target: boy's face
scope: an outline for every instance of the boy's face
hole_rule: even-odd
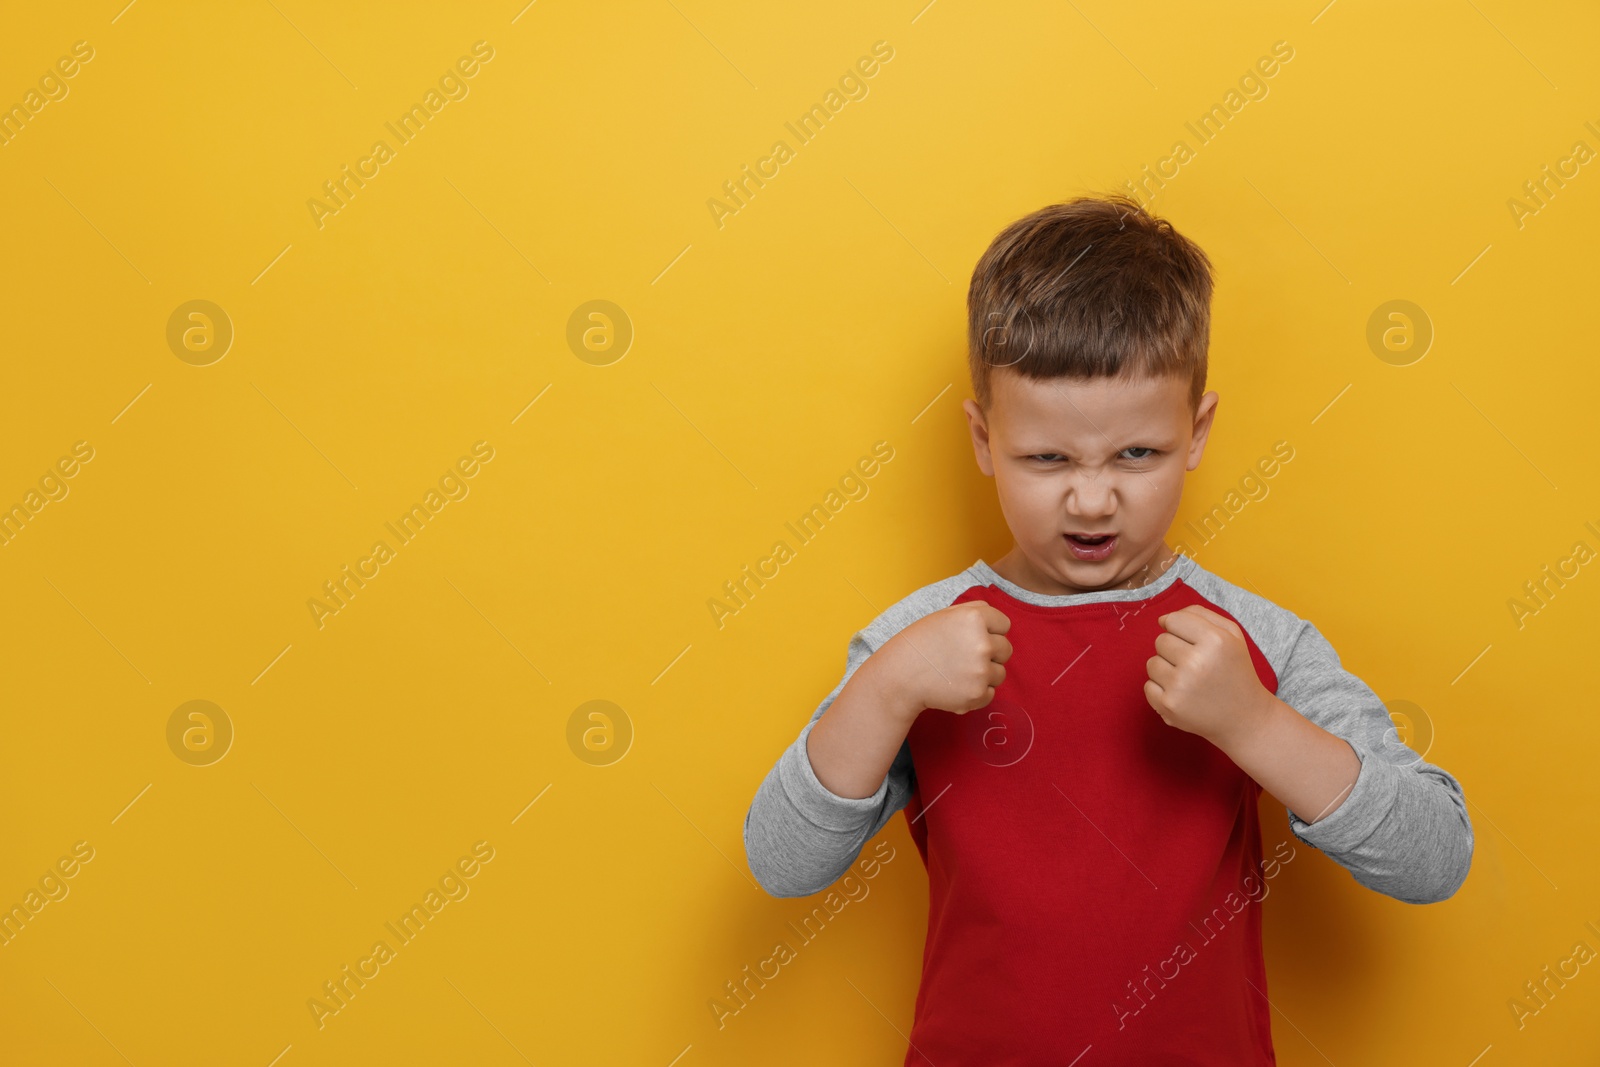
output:
[[[964,402],[979,468],[995,480],[1000,507],[1017,544],[994,567],[1003,576],[1037,592],[1060,595],[1142,584],[1157,575],[1150,568],[1174,556],[1163,540],[1179,506],[1185,472],[1199,466],[1219,396],[1206,392],[1195,411],[1189,409],[1189,381],[1178,377],[1031,380],[1001,367],[991,371],[991,404],[986,414],[972,398]],[[1095,545],[1081,544],[1073,535],[1109,537]]]

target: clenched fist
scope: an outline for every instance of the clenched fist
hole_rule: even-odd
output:
[[[1199,605],[1191,605],[1158,619],[1166,632],[1155,637],[1155,655],[1147,661],[1146,699],[1168,725],[1202,736],[1226,750],[1228,741],[1246,734],[1261,722],[1272,696],[1257,677],[1242,630],[1232,621]]]
[[[867,661],[878,660],[885,690],[894,693],[907,717],[914,719],[922,710],[932,708],[961,714],[988,706],[1006,675],[1003,665],[1013,653],[1012,645],[1003,635],[1010,629],[1010,621],[1000,610],[983,601],[968,601],[928,614],[897,633]]]

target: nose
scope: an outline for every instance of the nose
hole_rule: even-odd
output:
[[[1080,470],[1073,482],[1069,493],[1068,510],[1073,516],[1092,522],[1110,517],[1116,510],[1116,493],[1112,478],[1104,470],[1084,471]]]

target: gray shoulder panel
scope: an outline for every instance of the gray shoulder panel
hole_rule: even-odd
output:
[[[1407,903],[1435,903],[1454,895],[1469,871],[1475,840],[1461,785],[1447,770],[1428,762],[1401,741],[1387,709],[1371,688],[1343,667],[1333,647],[1311,623],[1261,597],[1225,581],[1191,561],[1183,579],[1200,594],[1234,616],[1265,655],[1278,678],[1277,697],[1318,726],[1348,742],[1362,762],[1356,783],[1331,812],[1307,822],[1288,809],[1290,829],[1299,840],[1320,850],[1345,867],[1359,884]]]

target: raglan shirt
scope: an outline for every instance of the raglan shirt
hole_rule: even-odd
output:
[[[1287,814],[1293,837],[1335,859],[1361,885],[1407,903],[1430,903],[1449,898],[1467,877],[1474,836],[1459,782],[1403,744],[1380,698],[1342,665],[1333,648],[1311,623],[1179,556],[1156,581],[1135,589],[1048,596],[1017,586],[983,561],[901,599],[850,639],[845,674],[763,779],[745,819],[744,840],[751,871],[768,892],[785,898],[819,893],[840,877],[893,815],[901,810],[930,877],[928,930],[906,1066],[1274,1065],[1259,906],[1278,862],[1263,853],[1257,811],[1261,788],[1209,741],[1167,725],[1145,700],[1146,667],[1164,614],[1198,603],[1238,623],[1262,685],[1310,721],[1347,741],[1362,761],[1357,780],[1330,813]],[[931,709],[918,716],[883,781],[869,798],[838,797],[818,781],[806,752],[809,732],[863,662],[899,631],[926,614],[978,598],[1011,619],[1006,677],[989,706],[962,716]]]

